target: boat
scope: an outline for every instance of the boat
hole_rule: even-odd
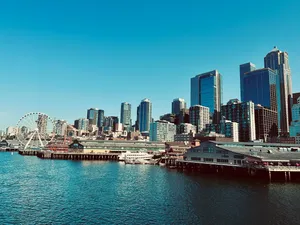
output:
[[[149,160],[153,158],[153,155],[151,154],[146,153],[148,152],[133,152],[128,151],[121,153],[118,157],[119,161],[123,161],[128,160],[126,161],[137,160]]]

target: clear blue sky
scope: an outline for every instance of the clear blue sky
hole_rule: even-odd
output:
[[[300,16],[299,12],[300,4],[298,0],[228,1],[221,0],[205,1],[153,0],[149,1],[131,0],[114,0],[110,1],[92,0],[25,0],[3,0],[0,4],[0,59],[1,89],[0,130],[15,124],[26,112],[39,111],[54,117],[67,120],[72,124],[74,119],[86,116],[86,108],[97,107],[105,110],[106,115],[119,115],[121,102],[126,101],[132,103],[134,120],[136,115],[136,107],[143,98],[149,98],[153,104],[153,115],[155,119],[171,110],[171,101],[180,96],[190,103],[190,78],[200,73],[217,69],[223,74],[223,103],[232,98],[239,97],[239,64],[251,61],[259,67],[263,67],[263,57],[276,45],[280,49],[289,53],[294,92],[300,91]]]

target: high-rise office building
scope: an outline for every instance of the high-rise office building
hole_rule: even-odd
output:
[[[87,119],[89,119],[89,125],[97,125],[98,123],[98,109],[96,108],[91,108],[87,110]]]
[[[280,131],[282,135],[287,135],[289,132],[289,125],[291,121],[291,117],[292,95],[292,89],[291,72],[289,64],[288,53],[286,52],[282,52],[275,47],[272,51],[265,56],[264,60],[264,64],[265,68],[270,68],[278,73],[278,87],[277,91],[278,95],[277,101],[278,107],[277,111],[279,115],[278,117],[279,119],[278,124]]]
[[[209,107],[210,115],[210,116],[214,123],[218,123],[220,120],[220,112],[222,100],[222,83],[221,74],[216,70],[214,70],[209,72],[198,75],[196,77],[192,78],[191,79],[191,106],[198,105],[203,105],[201,106]]]
[[[184,99],[180,98],[177,98],[173,100],[172,105],[172,114],[176,114],[175,115],[179,114],[181,110],[186,109],[186,103]]]
[[[131,125],[131,104],[127,103],[128,102],[123,102],[122,104],[121,102],[121,108],[120,121],[123,125],[125,130],[130,131]]]
[[[196,134],[196,126],[192,124],[188,123],[182,123],[178,125],[178,130],[177,128],[178,132],[176,133],[180,134],[184,134],[191,133]]]
[[[264,140],[264,142],[267,142],[268,138],[273,138],[278,136],[278,124],[277,111],[266,108],[260,105],[256,105],[255,108],[255,118],[256,134],[256,138],[259,139]]]
[[[136,132],[138,130],[139,131],[140,130],[139,125],[139,116],[140,110],[140,106],[141,105],[137,106],[137,112],[136,117],[135,128]]]
[[[241,92],[243,96],[243,102],[251,101],[255,104],[259,104],[274,111],[277,111],[277,85],[276,87],[277,81],[277,72],[269,68],[264,68],[245,73],[241,78],[241,83],[243,86],[243,92]]]
[[[236,99],[235,99],[228,101],[227,105],[222,105],[221,110],[221,114],[223,119],[229,120],[233,122],[237,122],[239,125],[239,141],[246,142],[255,140],[256,138],[255,120],[254,103],[250,101],[251,102],[241,102]]]
[[[248,63],[247,63],[240,65],[240,89],[241,101],[243,102],[245,101],[244,96],[244,87],[243,78],[245,74],[246,73],[256,70],[256,66],[252,63],[250,62]]]
[[[152,119],[152,104],[148,98],[142,100],[139,106],[139,130],[142,132],[149,132],[150,128],[150,124]]]
[[[74,127],[79,130],[88,131],[89,125],[89,120],[85,118],[80,118],[74,121]]]
[[[104,110],[99,109],[98,112],[98,114],[97,127],[100,128],[104,126]]]
[[[196,126],[197,133],[200,133],[206,126],[206,124],[209,124],[210,120],[209,107],[207,107],[199,105],[194,105],[196,106],[191,106],[189,110],[190,119],[190,123]]]
[[[176,133],[176,125],[167,121],[162,120],[158,120],[150,124],[150,134],[149,132],[150,141],[171,142],[174,141],[174,136]]]

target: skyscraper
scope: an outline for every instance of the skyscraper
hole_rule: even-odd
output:
[[[190,119],[190,123],[197,127],[196,128],[197,133],[200,133],[206,126],[206,124],[209,124],[210,120],[209,116],[210,118],[209,108],[204,106],[198,105],[194,105],[196,106],[191,106],[189,110]]]
[[[218,123],[220,120],[220,112],[222,100],[222,85],[221,74],[216,70],[214,70],[209,72],[198,75],[196,77],[192,78],[191,79],[191,106],[198,105],[209,107],[210,115],[210,116],[214,123]]]
[[[128,102],[124,102],[122,103],[121,104],[121,110],[120,121],[123,125],[126,130],[129,131],[131,127],[131,104],[127,103]]]
[[[275,47],[270,53],[268,53],[264,59],[264,64],[265,68],[270,68],[274,70],[278,73],[278,85],[277,90],[278,96],[277,101],[278,107],[277,111],[279,115],[278,116],[279,119],[278,124],[281,134],[285,135],[289,133],[289,125],[291,121],[291,116],[292,94],[292,89],[291,72],[289,64],[288,56],[288,52],[282,52]]]
[[[172,105],[172,114],[174,114],[178,115],[180,112],[182,110],[186,108],[186,103],[184,99],[180,98],[177,98],[173,100]]]
[[[250,62],[248,63],[247,63],[240,65],[240,90],[241,100],[242,102],[246,101],[244,99],[244,87],[243,78],[245,74],[246,73],[256,70],[256,66],[252,63]]]
[[[96,108],[91,108],[87,110],[87,119],[89,119],[89,125],[97,125],[98,119],[98,109]]]
[[[99,109],[98,112],[98,114],[97,127],[100,128],[104,126],[104,110]]]
[[[149,132],[150,128],[150,124],[152,119],[152,104],[149,99],[146,98],[141,101],[139,108],[139,130],[142,132]]]
[[[259,104],[263,106],[272,110],[277,111],[277,92],[276,94],[277,75],[276,71],[269,68],[264,68],[245,73],[241,78],[241,83],[244,89],[241,93],[244,99],[243,102],[252,101],[256,104]]]
[[[254,103],[250,101],[251,102],[241,102],[237,100],[239,99],[232,99],[226,104],[228,105],[222,105],[221,110],[221,114],[223,118],[239,124],[239,141],[246,142],[255,140],[256,138],[255,120]]]

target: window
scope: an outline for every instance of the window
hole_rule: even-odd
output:
[[[201,161],[201,158],[199,157],[191,157],[191,160],[200,161]]]
[[[204,158],[204,162],[213,162],[213,158]]]
[[[242,155],[234,155],[234,158],[237,159],[244,159],[244,156]]]
[[[217,162],[224,163],[228,163],[228,159],[217,159]]]

